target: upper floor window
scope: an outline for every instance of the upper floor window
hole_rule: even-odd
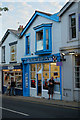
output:
[[[37,31],[36,34],[37,46],[37,52],[39,50],[43,50],[43,30],[39,30],[41,31]]]
[[[11,57],[11,62],[17,61],[16,60],[16,43],[15,45],[11,45],[10,48],[10,57],[11,55],[10,59]]]
[[[26,36],[26,49],[25,53],[26,55],[30,54],[30,34],[29,34],[27,35]]]
[[[2,46],[2,62],[5,62],[5,46]]]
[[[47,54],[51,53],[52,49],[52,35],[51,30],[52,24],[42,24],[42,25],[35,27],[34,28],[36,37],[35,40],[35,53],[38,54]]]
[[[70,14],[70,39],[72,39],[76,38],[76,14],[72,14],[71,16]]]

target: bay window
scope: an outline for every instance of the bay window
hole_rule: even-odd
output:
[[[52,24],[44,24],[40,25],[36,27],[34,27],[35,33],[35,54],[38,54],[36,55],[41,54],[50,54],[52,51],[52,35],[51,30]]]

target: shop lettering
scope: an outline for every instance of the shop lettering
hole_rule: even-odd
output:
[[[25,73],[25,83],[27,89],[28,86],[28,73]]]
[[[48,61],[52,61],[53,60],[51,56],[50,58],[48,57],[44,57],[46,58],[40,57],[42,58],[37,58],[27,59],[27,62],[41,62]]]
[[[8,66],[9,71],[10,70],[14,69],[14,67],[12,66]]]

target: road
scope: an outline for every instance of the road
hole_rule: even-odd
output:
[[[1,110],[2,108],[2,118],[75,118],[79,117],[80,119],[79,112],[80,114],[80,110],[79,110],[76,108],[72,109],[74,108],[68,108],[64,106],[53,105],[51,104],[47,104],[39,102],[29,101],[21,99],[18,99],[18,97],[14,99],[10,97],[4,96],[3,95],[2,102],[2,107],[0,107]]]

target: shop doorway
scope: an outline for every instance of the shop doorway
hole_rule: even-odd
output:
[[[37,95],[40,96],[42,95],[42,78],[41,80],[42,76],[41,78],[42,74],[38,73],[40,74],[37,74]]]

